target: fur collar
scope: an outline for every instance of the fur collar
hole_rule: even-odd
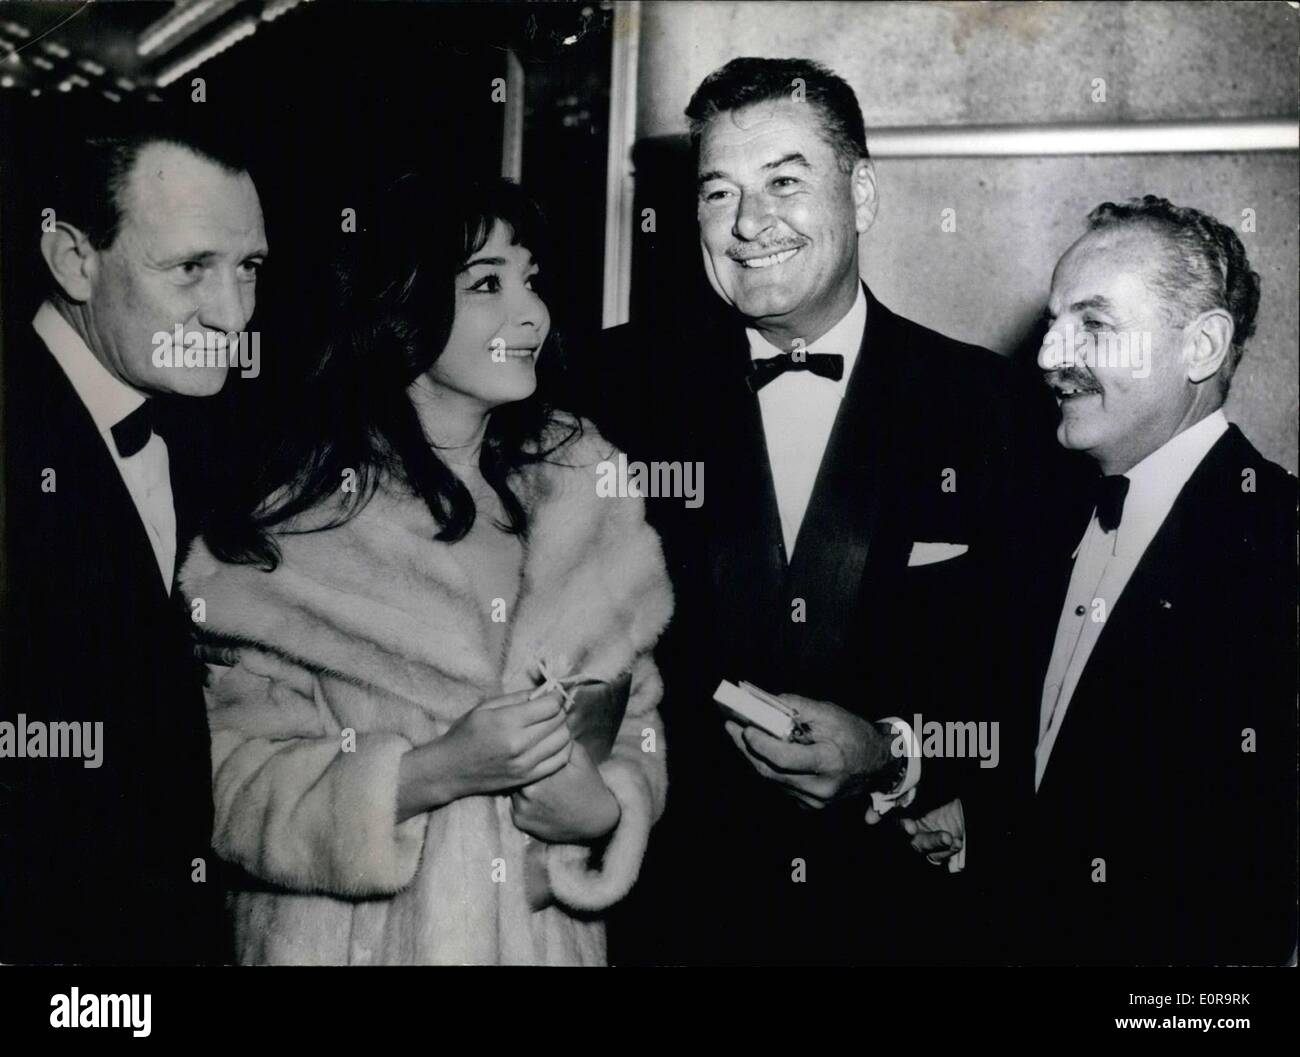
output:
[[[490,610],[473,594],[472,581],[455,545],[435,541],[436,524],[420,499],[382,488],[358,515],[342,526],[317,532],[277,536],[284,560],[273,572],[217,561],[200,538],[185,561],[178,581],[187,599],[205,602],[204,634],[222,641],[267,650],[313,671],[396,694],[441,719],[451,719],[484,696],[525,688],[539,681],[535,662],[541,657],[569,671],[611,680],[627,671],[636,655],[651,648],[672,615],[672,596],[657,535],[645,524],[642,500],[597,496],[597,463],[618,455],[587,422],[582,436],[518,475],[516,488],[530,519],[519,594],[510,611],[502,657],[488,655]],[[468,697],[437,692],[449,679],[470,685],[478,692]]]

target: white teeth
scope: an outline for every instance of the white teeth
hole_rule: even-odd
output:
[[[763,257],[739,261],[743,268],[765,268],[782,263],[790,259],[798,252],[798,247]]]

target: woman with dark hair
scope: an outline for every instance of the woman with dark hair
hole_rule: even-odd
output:
[[[388,191],[379,218],[336,274],[338,291],[330,337],[302,389],[301,409],[252,490],[252,502],[197,541],[180,578],[203,635],[227,648],[207,687],[213,751],[216,850],[249,876],[231,895],[237,957],[245,963],[439,963],[600,964],[605,952],[601,913],[630,890],[667,788],[656,706],[663,690],[650,653],[673,609],[661,549],[638,500],[598,497],[599,463],[617,456],[589,425],[550,408],[538,380],[539,357],[548,355],[549,312],[534,287],[543,246],[539,212],[520,189],[503,181],[454,195],[408,176]],[[610,728],[606,744],[579,733],[603,716]]]

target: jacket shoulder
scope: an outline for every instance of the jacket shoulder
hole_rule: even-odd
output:
[[[944,379],[952,379],[950,383],[964,389],[974,385],[993,390],[1004,389],[1012,384],[1016,372],[1011,359],[985,347],[953,338],[907,318],[890,312],[890,320],[900,341],[908,350],[914,366],[919,370]]]
[[[1188,530],[1206,552],[1236,556],[1230,564],[1232,568],[1255,570],[1266,579],[1279,577],[1296,568],[1297,514],[1300,503],[1300,482],[1283,468],[1269,460],[1233,425],[1209,452],[1178,497],[1178,507],[1188,518]]]

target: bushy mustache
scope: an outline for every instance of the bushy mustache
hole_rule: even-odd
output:
[[[1074,389],[1094,393],[1101,393],[1102,389],[1090,372],[1077,368],[1063,368],[1047,374],[1044,379],[1046,385],[1054,391],[1065,389]]]

